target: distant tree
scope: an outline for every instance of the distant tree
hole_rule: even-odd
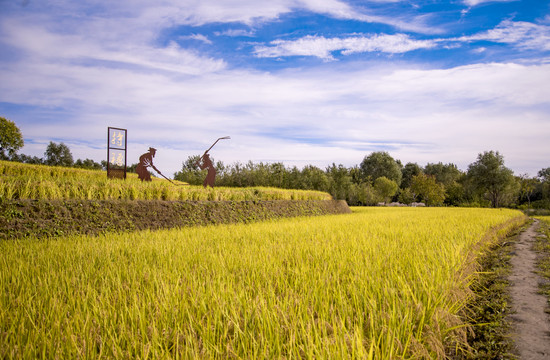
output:
[[[365,157],[361,163],[360,166],[364,179],[370,178],[373,181],[380,177],[385,177],[396,182],[399,186],[402,179],[401,164],[390,156],[388,152],[374,152]]]
[[[420,174],[423,172],[421,167],[416,163],[412,163],[408,162],[402,169],[402,180],[400,185],[402,189],[404,189],[410,187],[412,177]]]
[[[0,160],[7,160],[14,156],[19,149],[24,146],[24,141],[21,133],[19,129],[14,122],[3,117],[0,117]]]
[[[445,185],[446,186],[458,180],[462,174],[462,173],[455,164],[450,163],[448,164],[444,164],[441,162],[437,163],[428,163],[424,169],[425,174],[434,176],[437,182]]]
[[[537,175],[541,182],[541,191],[543,198],[547,198],[546,199],[550,198],[550,167],[546,168],[544,168],[539,171]]]
[[[381,200],[387,203],[390,202],[391,198],[395,195],[398,189],[398,186],[396,182],[387,178],[383,176],[378,178],[374,182],[374,189],[379,196]]]
[[[413,177],[411,181],[411,190],[414,195],[419,199],[425,202],[429,206],[433,206],[442,205],[445,199],[445,189],[443,185],[436,182],[436,180],[434,176],[424,174],[420,174]]]
[[[329,187],[329,179],[326,174],[323,170],[317,167],[310,165],[306,165],[301,171],[301,188],[307,190],[328,191]]]
[[[333,197],[334,199],[341,200],[349,200],[349,195],[352,184],[351,177],[347,168],[342,165],[333,164],[327,168],[326,172],[329,179],[329,192]]]
[[[36,156],[31,156],[24,154],[15,154],[9,158],[11,159],[9,160],[23,163],[34,164],[43,164],[43,159]]]
[[[201,156],[199,154],[194,156],[189,156],[186,161],[182,162],[182,170],[174,174],[174,179],[181,181],[186,182],[192,185],[198,185],[202,184],[205,178],[206,174],[206,170],[201,170],[197,164]]]
[[[539,179],[543,182],[545,182],[550,183],[550,167],[548,168],[544,168],[539,171],[538,174],[537,173]]]
[[[58,144],[50,141],[44,154],[45,158],[44,159],[45,164],[53,166],[64,166],[68,167],[72,166],[74,162],[73,157],[67,145],[62,142]]]
[[[520,189],[520,193],[521,197],[523,197],[527,198],[528,204],[528,208],[531,208],[531,198],[539,182],[536,178],[532,178],[527,174],[523,174],[519,176]]]
[[[444,203],[448,205],[454,206],[458,206],[464,203],[465,199],[465,190],[463,185],[460,182],[454,181],[445,186],[445,199]]]
[[[126,171],[128,172],[126,173],[137,173],[137,166],[140,164],[138,163],[134,163],[128,166],[127,167]],[[103,164],[101,164],[102,166],[103,168]]]
[[[77,159],[74,163],[74,167],[78,168],[89,169],[101,170],[102,168],[102,164],[98,163],[91,159],[86,158],[85,160]]]
[[[503,199],[512,192],[515,184],[515,180],[512,171],[504,166],[504,157],[498,152],[490,151],[478,154],[477,161],[469,165],[467,174],[475,188],[486,193],[491,202],[491,206],[495,208],[500,206]]]
[[[402,189],[399,192],[398,201],[401,203],[409,205],[414,202],[415,202],[416,198],[414,193],[412,192],[410,187],[406,187],[408,188]]]

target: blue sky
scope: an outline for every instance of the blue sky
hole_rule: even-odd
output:
[[[230,135],[232,140],[221,142],[210,152],[214,158],[228,163],[239,161],[270,162],[281,161],[290,166],[316,165],[323,168],[333,163],[354,166],[372,151],[386,151],[404,163],[452,162],[465,171],[481,151],[496,150],[503,154],[507,165],[517,174],[536,175],[537,171],[550,165],[550,2],[538,0],[496,1],[476,0],[430,1],[249,0],[77,1],[0,0],[0,115],[15,121],[24,134],[25,145],[21,153],[42,156],[49,141],[67,143],[76,158],[106,159],[107,126],[128,128],[128,162],[133,163],[151,146],[157,148],[156,165],[166,174],[174,174],[189,155],[200,154],[219,137]]]

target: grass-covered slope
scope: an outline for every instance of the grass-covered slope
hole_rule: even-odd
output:
[[[112,231],[127,231],[215,224],[242,223],[287,217],[335,214],[351,212],[345,201],[327,200],[306,200],[302,201],[280,200],[246,201],[177,201],[143,200],[14,200],[1,202],[0,219],[0,239],[11,239],[29,237],[44,237],[74,234],[95,234]]]
[[[141,182],[135,174],[129,174],[126,180],[108,179],[104,171],[32,165],[0,161],[0,239],[53,236],[72,234],[95,234],[108,231],[125,231],[226,223],[246,222],[292,216],[333,214],[350,212],[346,203],[332,200],[331,196],[325,192],[266,188],[206,188],[175,182],[177,186],[165,180],[157,179],[151,182]]]
[[[4,161],[0,161],[0,199],[6,200],[23,199],[46,200],[65,200],[69,199],[88,200],[144,200],[199,201],[232,201],[285,200],[328,200],[332,199],[329,193],[316,191],[294,190],[261,187],[243,188],[230,188],[218,187],[205,189],[201,186],[193,186],[177,181],[173,181],[176,185],[164,179],[156,179],[151,182],[143,182],[138,179],[136,174],[128,174],[127,180],[108,179],[105,171],[33,165]]]

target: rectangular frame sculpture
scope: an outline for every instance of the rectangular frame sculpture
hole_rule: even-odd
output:
[[[113,178],[126,179],[127,165],[127,129],[108,127],[108,136],[107,140],[108,144],[107,159],[107,178]]]

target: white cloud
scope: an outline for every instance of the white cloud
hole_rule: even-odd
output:
[[[493,149],[505,154],[507,165],[520,172],[541,170],[524,168],[526,161],[539,160],[534,164],[544,164],[550,127],[547,120],[550,101],[546,95],[550,92],[550,65],[484,64],[439,70],[367,68],[316,69],[275,73],[224,70],[190,77],[175,77],[167,73],[140,72],[133,69],[98,68],[74,64],[48,64],[20,63],[0,70],[0,101],[33,105],[45,109],[64,106],[66,120],[59,124],[35,122],[27,126],[25,119],[12,119],[21,125],[24,136],[43,143],[59,137],[70,144],[83,140],[91,141],[96,147],[74,157],[104,158],[103,144],[107,125],[128,128],[131,147],[130,162],[134,162],[150,145],[158,148],[157,165],[166,175],[177,171],[187,156],[200,153],[217,137],[230,135],[233,139],[217,148],[214,157],[227,163],[235,161],[283,161],[290,166],[312,164],[323,167],[333,162],[354,166],[369,152],[383,148],[404,162],[454,162],[464,169],[481,151]],[[37,149],[35,154],[41,156],[44,149]]]
[[[505,20],[493,29],[471,36],[462,37],[457,40],[462,41],[478,41],[483,40],[501,43],[511,44],[521,49],[550,50],[550,26],[526,22]]]
[[[65,34],[53,33],[40,26],[8,20],[1,25],[4,43],[17,48],[25,54],[29,61],[36,59],[47,62],[101,61],[106,62],[114,62],[130,66],[140,66],[152,69],[172,71],[184,74],[196,74],[217,71],[224,68],[225,64],[222,60],[209,58],[183,48],[173,42],[169,43],[166,47],[155,47],[147,44],[126,42],[119,40],[107,42],[92,36],[80,34]]]
[[[503,2],[520,1],[518,0],[463,0],[464,4],[470,6],[476,6],[484,3],[493,2]]]
[[[242,29],[230,29],[225,31],[219,32],[217,32],[213,33],[217,36],[240,37],[241,36],[247,37],[251,37],[255,36],[255,32],[253,31],[246,30]]]
[[[275,40],[270,43],[271,46],[256,46],[254,52],[257,57],[303,56],[315,56],[327,60],[333,60],[332,52],[341,50],[343,55],[348,55],[356,53],[369,52],[402,53],[414,50],[434,47],[436,42],[428,40],[415,40],[404,34],[388,35],[384,35],[360,36],[353,36],[345,38],[329,38],[314,36],[308,36],[295,40]]]
[[[213,42],[206,36],[202,34],[191,34],[193,35],[185,36],[180,36],[179,39],[183,40],[187,40],[187,39],[200,41],[205,43],[206,44],[213,44]]]

